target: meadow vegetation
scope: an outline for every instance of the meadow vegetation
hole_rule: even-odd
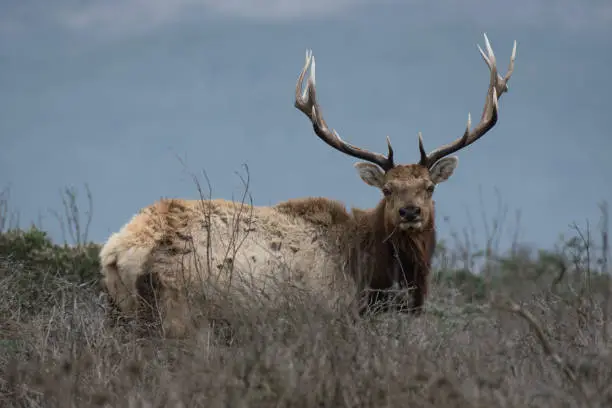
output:
[[[280,300],[272,302],[253,295],[241,304],[227,297],[222,318],[209,319],[212,312],[193,299],[193,319],[208,319],[195,336],[180,340],[167,339],[153,327],[145,333],[135,322],[117,322],[113,316],[99,285],[98,245],[86,239],[93,207],[81,215],[75,190],[67,189],[62,194],[65,213],[56,217],[62,222],[66,243],[53,243],[41,227],[19,228],[7,195],[0,197],[0,405],[4,407],[391,407],[612,407],[612,367],[608,262],[607,207],[602,203],[600,225],[561,226],[560,231],[569,234],[550,251],[515,243],[504,252],[498,248],[503,216],[485,224],[484,245],[477,246],[469,230],[461,231],[439,243],[426,314],[420,317],[392,313],[356,319],[350,310],[332,309],[313,295],[286,287]]]

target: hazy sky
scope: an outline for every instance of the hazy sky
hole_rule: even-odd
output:
[[[317,93],[328,123],[350,143],[384,153],[386,135],[390,135],[398,162],[413,162],[418,159],[417,132],[422,131],[427,151],[462,135],[469,111],[475,123],[480,117],[488,81],[488,70],[475,44],[484,45],[482,33],[488,33],[501,71],[505,73],[515,38],[519,44],[515,72],[500,102],[500,118],[495,128],[482,139],[459,154],[460,162],[455,174],[435,191],[441,236],[468,225],[468,209],[480,240],[483,234],[482,209],[493,219],[497,208],[496,188],[509,211],[504,237],[510,237],[514,211],[522,210],[522,240],[549,247],[573,223],[598,222],[598,202],[612,199],[612,139],[611,124],[612,5],[611,1],[527,0],[500,1],[246,0],[56,0],[52,1],[4,0],[0,4],[0,188],[10,186],[12,208],[20,213],[22,227],[42,215],[43,225],[56,239],[62,236],[48,209],[61,210],[60,187],[90,185],[95,203],[90,238],[101,242],[127,222],[138,209],[162,197],[198,197],[191,174],[207,171],[215,197],[231,198],[241,192],[242,163],[249,165],[254,203],[264,205],[299,196],[326,196],[344,201],[348,206],[373,207],[381,193],[361,181],[352,165],[356,160],[331,149],[314,135],[306,117],[293,107],[294,87],[308,47],[317,58]]]

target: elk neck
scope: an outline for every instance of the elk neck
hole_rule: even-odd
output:
[[[415,273],[423,273],[428,274],[431,266],[431,260],[435,246],[436,237],[435,228],[435,213],[433,210],[431,217],[423,230],[419,231],[403,231],[385,223],[384,208],[384,201],[382,201],[376,209],[377,225],[384,226],[383,230],[383,234],[378,233],[376,238],[384,245],[384,251],[388,254],[387,269],[390,274],[389,278],[396,282],[398,278],[410,282],[414,280]]]

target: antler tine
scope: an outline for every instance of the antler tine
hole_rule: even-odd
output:
[[[386,156],[356,147],[343,140],[335,130],[330,130],[324,120],[322,110],[316,98],[316,84],[315,80],[316,70],[315,60],[311,50],[307,50],[305,60],[304,66],[298,78],[295,91],[295,101],[294,106],[308,117],[312,123],[315,134],[330,146],[348,155],[377,164],[386,171],[394,167],[393,156],[393,151],[389,137],[387,139],[388,155]],[[309,67],[311,68],[310,75],[307,80],[305,89],[302,92],[302,87],[305,75]]]
[[[471,131],[471,115],[468,114],[467,126],[463,136],[448,144],[446,144],[432,151],[428,154],[424,154],[421,135],[419,133],[419,147],[421,154],[420,164],[429,167],[442,158],[459,150],[468,146],[473,143],[485,134],[496,124],[498,117],[498,100],[502,94],[508,91],[507,83],[513,72],[517,45],[515,40],[507,74],[503,77],[499,75],[496,64],[496,59],[492,48],[486,33],[484,34],[486,54],[478,44],[479,52],[489,68],[490,72],[490,82],[480,122]]]

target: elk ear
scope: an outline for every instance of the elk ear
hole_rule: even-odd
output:
[[[365,162],[359,162],[354,165],[357,169],[362,180],[367,184],[381,189],[384,183],[384,178],[385,174],[383,170],[378,166],[374,164]]]
[[[431,181],[435,184],[438,184],[447,180],[453,173],[458,164],[458,160],[457,156],[452,156],[443,158],[438,161],[429,169]]]

